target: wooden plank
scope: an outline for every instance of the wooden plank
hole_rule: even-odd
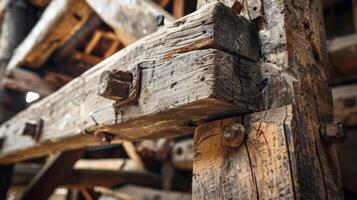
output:
[[[132,184],[151,187],[156,188],[161,188],[161,177],[157,175],[151,174],[146,172],[130,171],[105,170],[95,170],[75,169],[66,179],[61,182],[61,185],[68,188],[92,188],[96,186],[111,187],[117,186],[123,184]]]
[[[185,0],[173,0],[173,14],[176,18],[180,18],[184,16],[185,14]]]
[[[357,126],[357,84],[349,84],[351,85],[340,86],[332,88],[332,92],[334,104],[334,114],[335,120],[342,122],[345,127],[353,127]]]
[[[181,192],[165,191],[157,190],[150,188],[143,187],[132,185],[127,185],[113,191],[105,189],[100,189],[99,191],[103,193],[105,196],[100,199],[105,200],[109,200],[118,199],[131,200],[135,199],[136,200],[157,199],[174,200],[189,200],[191,199],[191,195],[186,193]]]
[[[291,106],[286,106],[281,108],[260,112],[249,116],[245,116],[243,121],[240,117],[215,121],[197,127],[194,140],[195,149],[194,153],[193,182],[193,199],[280,199],[294,199],[294,185],[291,172],[291,165],[296,164],[290,159],[287,147],[290,139],[287,131],[291,130]],[[225,127],[233,123],[240,124],[244,124],[246,137],[244,143],[235,148],[229,146],[222,140],[222,133]]]
[[[220,3],[214,3],[197,12],[187,16],[167,27],[143,39],[114,55],[71,82],[52,95],[33,105],[4,124],[0,128],[1,135],[7,135],[1,152],[2,158],[0,162],[9,162],[41,155],[57,149],[71,149],[98,143],[93,137],[82,133],[107,132],[116,135],[116,139],[134,140],[148,138],[166,137],[189,133],[193,131],[192,124],[201,122],[219,114],[240,112],[260,109],[260,95],[256,75],[258,69],[254,65],[250,65],[235,57],[221,51],[212,49],[202,50],[194,50],[214,47],[244,57],[256,58],[258,54],[255,28],[247,21]],[[137,105],[124,107],[116,113],[112,106],[113,102],[97,95],[97,83],[102,72],[115,69],[128,70],[140,65],[142,78],[140,96]],[[35,120],[40,118],[44,119],[43,131],[40,144],[33,141],[29,137],[21,136],[24,124],[28,120]]]
[[[37,7],[38,7],[42,8],[47,6],[50,2],[52,0],[28,0],[31,4]]]
[[[19,200],[44,200],[48,198],[56,188],[60,185],[62,181],[66,179],[69,174],[70,176],[74,163],[83,156],[85,150],[81,149],[79,150],[70,151],[64,152],[59,152],[52,156],[50,159],[41,170],[33,179],[27,187]]]
[[[335,78],[345,76],[349,76],[357,74],[357,69],[356,71],[357,63],[357,58],[356,60],[357,52],[357,34],[350,34],[352,35],[347,35],[342,37],[338,37],[328,42],[329,46],[328,44],[329,55],[333,69],[332,77]]]
[[[53,52],[55,50],[67,41],[82,27],[92,14],[92,10],[86,3],[84,0],[53,0],[44,12],[38,22],[22,43],[17,48],[6,69],[10,71],[16,67],[23,65],[32,68],[37,69],[44,63]]]
[[[174,21],[174,17],[157,5],[150,0],[133,0],[129,1],[107,0],[85,0],[92,8],[103,20],[107,24],[112,27],[122,43],[126,46],[145,36],[158,30],[159,28],[156,24],[155,20],[156,16],[160,15],[164,15],[166,24]]]
[[[31,91],[39,94],[42,96],[46,96],[54,92],[59,86],[57,84],[57,86],[45,80],[41,77],[35,73],[27,70],[16,68],[9,73],[11,74],[8,74],[8,78],[4,78],[3,82],[2,83],[5,88],[24,93]]]

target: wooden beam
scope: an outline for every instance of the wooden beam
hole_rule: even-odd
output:
[[[357,74],[357,58],[356,60],[357,54],[357,33],[355,34],[347,35],[345,36],[336,38],[328,42],[329,46],[328,44],[329,55],[333,69],[332,78],[355,75]]]
[[[357,125],[357,84],[352,84],[348,85],[340,86],[332,88],[332,92],[334,104],[334,112],[335,120],[342,122],[345,127],[356,127]]]
[[[42,65],[49,57],[53,52],[55,50],[67,41],[82,27],[92,14],[92,10],[86,3],[84,0],[53,0],[46,9],[35,26],[22,43],[17,48],[6,69],[10,71],[16,67],[23,65],[27,67],[36,69],[41,67]]]
[[[180,199],[181,200],[191,200],[191,195],[187,193],[180,192],[166,191],[157,190],[150,188],[143,187],[131,185],[127,185],[113,191],[114,190],[102,189],[98,189],[98,191],[102,193],[104,195],[103,199],[106,199],[106,197],[112,197],[125,200],[130,200],[134,199],[138,200],[155,199],[176,200]]]
[[[27,187],[19,200],[44,200],[48,198],[56,188],[60,185],[62,181],[66,180],[67,176],[71,174],[73,166],[77,160],[81,158],[84,154],[84,150],[80,149],[80,150],[69,151],[65,152],[59,152],[52,156],[50,159],[41,170],[33,179]]]
[[[8,76],[8,78],[4,78],[3,82],[2,83],[5,88],[13,90],[18,92],[25,93],[30,91],[38,93],[41,96],[46,96],[54,92],[59,86],[57,85],[52,84],[41,77],[35,73],[30,71],[18,68],[13,69]]]
[[[184,16],[185,14],[185,0],[173,0],[173,14],[176,18],[180,18]]]
[[[229,128],[229,134],[214,135],[207,137],[213,133],[218,133],[224,121],[217,125],[211,123],[202,126],[204,130],[197,129],[196,136],[199,140],[195,144],[196,154],[194,164],[193,199],[272,199],[276,198],[287,199],[343,199],[336,144],[324,141],[320,134],[321,128],[333,123],[333,112],[331,92],[327,84],[328,76],[328,55],[325,41],[321,1],[317,0],[308,1],[300,0],[291,1],[287,0],[265,0],[261,1],[253,0],[246,0],[245,5],[247,12],[241,12],[259,27],[262,57],[259,62],[262,70],[262,88],[263,102],[266,112],[250,115],[259,117],[255,120],[259,124],[240,124]],[[230,135],[234,135],[231,130],[238,130],[238,137],[233,140],[229,140]],[[223,148],[220,138],[226,137]],[[278,113],[279,108],[284,111]],[[206,168],[207,176],[203,172]],[[244,146],[244,137],[247,141]]]
[[[172,25],[146,37],[94,67],[81,76],[71,82],[52,95],[33,105],[2,125],[0,129],[0,134],[6,137],[1,154],[0,162],[11,162],[44,154],[54,150],[63,149],[71,149],[100,143],[95,139],[86,133],[107,136],[114,136],[118,139],[134,140],[150,138],[166,137],[192,133],[195,124],[221,115],[260,109],[260,90],[257,84],[261,82],[256,72],[257,68],[249,62],[223,52],[229,52],[240,57],[255,60],[258,56],[258,43],[254,26],[245,19],[239,16],[219,2],[208,6],[177,21]],[[137,105],[125,106],[115,111],[112,101],[97,95],[97,85],[100,75],[105,71],[117,69],[125,71],[133,69],[139,65],[141,70],[141,90]],[[43,118],[42,136],[39,143],[26,136],[22,135],[24,125],[27,120],[34,120]],[[204,48],[217,48],[222,50],[208,49]]]
[[[50,2],[52,0],[28,0],[31,4],[37,7],[38,7],[42,8],[47,6]]]
[[[123,184],[132,184],[151,187],[157,188],[161,188],[161,177],[157,175],[151,174],[146,172],[130,171],[105,170],[92,170],[76,169],[59,185],[69,188],[92,188],[96,186],[110,187],[114,187]]]
[[[136,0],[128,1],[106,0],[85,0],[92,8],[103,20],[107,24],[112,27],[122,43],[126,46],[145,36],[158,30],[160,28],[156,25],[155,18],[159,15],[165,15],[165,24],[172,22],[175,19],[170,14],[150,0]]]

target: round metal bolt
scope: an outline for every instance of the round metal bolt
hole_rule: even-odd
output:
[[[158,26],[163,26],[164,24],[165,18],[166,17],[162,15],[158,15],[155,19],[157,27]]]
[[[221,136],[225,144],[231,147],[235,148],[241,145],[244,140],[245,136],[245,129],[243,125],[238,123],[232,123],[223,127],[221,132]]]
[[[115,136],[112,134],[104,132],[98,132],[100,131],[96,132],[95,131],[94,136],[97,138],[101,141],[104,142],[109,143],[113,142],[111,141],[114,140]]]

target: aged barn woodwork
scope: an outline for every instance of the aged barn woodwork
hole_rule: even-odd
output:
[[[253,111],[259,109],[260,97],[259,89],[255,84],[256,74],[253,66],[240,62],[240,59],[226,52],[251,60],[256,60],[258,56],[258,43],[254,26],[244,18],[237,16],[229,9],[222,4],[216,3],[210,5],[199,11],[183,18],[151,35],[144,38],[99,64],[52,95],[22,112],[10,121],[4,123],[0,130],[5,139],[2,151],[4,162],[12,161],[27,158],[63,148],[76,148],[98,142],[91,135],[110,141],[114,135],[117,139],[137,140],[136,139],[164,137],[191,133],[195,125],[218,115]],[[123,71],[130,71],[137,67],[141,70],[140,95],[136,105],[113,108],[114,101],[105,99],[97,94],[99,79],[103,72],[119,69]],[[23,134],[24,124],[28,121],[36,121],[43,118],[43,126],[39,143]],[[192,66],[188,70],[187,65]]]
[[[320,129],[333,124],[332,100],[331,92],[327,84],[328,73],[327,56],[321,11],[321,1],[259,1],[249,0],[244,2],[246,10],[238,10],[244,15],[258,25],[262,56],[258,63],[262,73],[262,90],[263,102],[265,111],[261,114],[253,114],[251,118],[256,120],[245,122],[246,135],[245,142],[237,148],[232,148],[224,144],[220,136],[227,121],[223,120],[200,126],[196,129],[195,140],[195,152],[193,170],[193,199],[230,199],[240,195],[237,199],[272,199],[276,198],[291,199],[343,199],[336,147],[334,143],[324,141]],[[237,1],[225,1],[227,5],[234,8]],[[208,1],[200,1],[198,5],[206,4]],[[204,155],[212,155],[211,159],[207,159]],[[239,120],[235,123],[244,123]]]
[[[357,199],[356,143],[357,119],[356,59],[357,3],[351,0],[89,0],[1,0],[0,6],[0,199],[130,200],[183,199],[205,200],[218,199]]]

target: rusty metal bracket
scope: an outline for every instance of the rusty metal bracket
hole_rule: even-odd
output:
[[[43,125],[44,122],[43,119],[40,119],[35,122],[31,121],[26,122],[22,134],[24,136],[29,136],[37,142],[38,142],[41,137],[42,133]]]

